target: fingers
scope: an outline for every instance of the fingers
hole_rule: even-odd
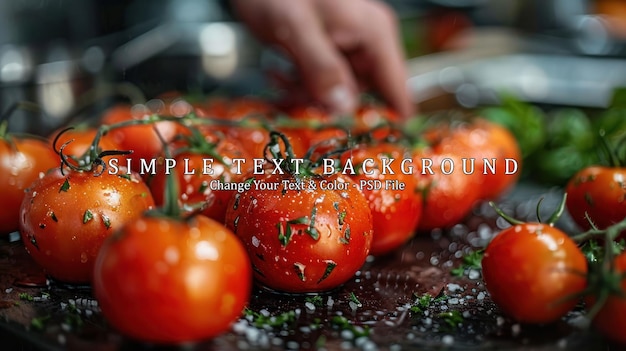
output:
[[[348,59],[356,76],[371,89],[380,94],[387,102],[393,108],[403,117],[409,117],[413,112],[413,107],[408,92],[406,82],[408,77],[406,72],[404,52],[401,45],[397,19],[394,11],[383,2],[375,0],[345,0],[338,2],[331,0],[316,0],[319,10],[327,21],[327,28],[335,45],[339,48]]]
[[[410,117],[414,113],[414,109],[406,84],[408,76],[406,71],[404,51],[399,40],[398,27],[397,21],[394,13],[383,3],[376,1],[368,1],[373,8],[372,11],[377,14],[377,30],[367,37],[369,41],[365,46],[366,55],[369,60],[368,64],[374,87],[397,113],[404,118]]]
[[[357,86],[349,64],[343,55],[329,38],[324,25],[319,18],[300,8],[294,12],[300,12],[292,16],[287,21],[287,26],[290,30],[288,35],[281,39],[281,44],[292,56],[307,89],[315,100],[320,102],[334,113],[343,114],[353,112],[357,105]]]
[[[301,0],[297,1],[279,0],[232,0],[235,10],[256,36],[265,41],[282,47],[294,61],[306,90],[313,98],[324,105],[332,112],[342,114],[353,112],[357,106],[359,87],[356,80],[368,82],[401,116],[407,117],[412,114],[413,108],[406,86],[407,75],[405,71],[404,54],[400,44],[395,13],[383,3],[375,0]]]

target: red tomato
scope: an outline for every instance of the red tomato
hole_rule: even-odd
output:
[[[363,264],[370,250],[372,237],[372,217],[367,201],[351,179],[341,174],[329,176],[297,176],[275,172],[254,177],[249,190],[235,195],[229,204],[226,215],[226,225],[234,231],[244,243],[252,262],[255,278],[261,285],[274,290],[297,293],[326,291],[334,288],[350,279]]]
[[[588,214],[589,217],[598,228],[603,229],[626,218],[626,168],[616,167],[591,166],[583,169],[576,173],[568,183],[566,187],[567,198],[566,203],[567,209],[575,222],[582,228],[586,230],[590,229],[590,225],[585,214]]]
[[[496,199],[512,188],[519,178],[522,160],[521,151],[514,136],[504,127],[480,118],[475,118],[468,122],[439,125],[425,132],[432,145],[433,150],[438,153],[453,153],[472,161],[474,165],[474,172],[481,175],[480,194],[480,199]]]
[[[312,156],[315,157],[337,149],[344,144],[348,135],[347,130],[345,130],[333,125],[334,121],[332,116],[319,107],[307,106],[294,107],[287,112],[290,119],[295,125],[302,124],[294,127],[288,126],[283,126],[276,129],[288,135],[292,144],[296,143],[302,146],[299,152],[305,153],[314,146],[315,150]],[[310,126],[301,126],[308,123]],[[297,156],[304,156],[304,154],[299,155],[296,153]]]
[[[417,227],[418,231],[427,231],[438,228],[448,228],[462,221],[471,211],[473,207],[479,199],[481,188],[481,176],[477,171],[471,172],[470,162],[453,153],[437,153],[416,150],[413,157],[414,163],[422,172],[414,172],[419,187],[423,191],[424,201],[422,215]]]
[[[626,273],[626,253],[623,253],[614,258],[614,270],[613,275],[614,281],[608,284],[615,284],[616,291],[610,291],[609,296],[593,319],[592,324],[595,329],[611,340],[622,344],[626,344],[626,335],[623,333],[626,326],[626,298],[619,294],[626,290],[626,279],[623,278]],[[586,300],[588,309],[592,308],[596,302],[597,296],[592,295]]]
[[[483,281],[492,299],[504,313],[522,323],[548,323],[556,321],[572,309],[579,301],[575,298],[567,299],[582,292],[586,286],[587,261],[581,251],[569,236],[553,226],[537,223],[525,223],[510,227],[497,234],[486,248],[482,262]]]
[[[412,173],[420,171],[415,169],[413,162],[408,151],[399,145],[388,143],[381,143],[372,145],[362,144],[342,155],[342,165],[351,162],[355,168],[355,172],[349,176],[356,182],[367,199],[373,216],[373,222],[374,236],[372,242],[371,255],[380,255],[388,253],[405,243],[414,233],[421,216],[422,208],[422,197],[417,184],[417,177]],[[361,171],[365,161],[367,168],[366,172]],[[386,164],[391,164],[387,169]]]
[[[0,213],[0,235],[11,233],[19,229],[19,209],[24,197],[24,190],[48,170],[61,164],[59,158],[45,140],[34,138],[20,138],[12,136],[1,136],[0,141],[0,189],[2,189],[2,198],[3,204]]]
[[[370,133],[373,140],[381,140],[390,135],[393,130],[390,125],[400,121],[398,114],[386,106],[372,103],[363,103],[357,110],[354,115],[354,125],[351,129],[351,133],[354,135],[358,135],[364,133]]]
[[[103,173],[95,177],[94,172],[69,170],[57,168],[52,170],[29,187],[20,209],[20,233],[25,246],[32,258],[53,278],[69,283],[90,283],[95,259],[103,240],[129,220],[137,217],[144,211],[154,206],[154,202],[146,184],[134,174],[128,175]]]
[[[247,153],[255,158],[264,158],[263,154],[265,147],[270,140],[268,129],[263,126],[270,121],[271,117],[270,113],[272,110],[271,105],[261,100],[249,98],[241,98],[233,100],[214,100],[206,107],[197,110],[200,117],[207,117],[227,121],[230,125],[210,125],[198,127],[204,132],[209,132],[220,131],[229,139],[238,141]],[[245,120],[246,125],[243,124]]]
[[[228,330],[233,321],[240,315],[250,297],[252,281],[251,265],[245,250],[236,236],[222,225],[212,219],[199,215],[183,220],[147,215],[128,222],[114,235],[105,241],[97,258],[94,270],[93,291],[105,318],[122,333],[132,338],[147,342],[171,344],[189,343],[216,336]]]
[[[243,182],[246,174],[251,170],[252,160],[245,152],[238,142],[226,139],[221,139],[215,144],[207,143],[202,147],[195,149],[191,145],[177,144],[178,151],[174,150],[175,156],[169,161],[171,169],[168,171],[176,174],[180,190],[179,201],[183,209],[189,214],[199,212],[222,223],[224,222],[227,204],[233,194],[238,191],[235,187],[225,190],[221,187],[224,183],[235,184]],[[167,181],[167,163],[161,159],[154,176],[149,179],[150,188],[157,205],[161,206],[164,202],[164,193]],[[177,166],[171,167],[173,161]],[[242,161],[232,161],[238,159]]]
[[[114,129],[109,132],[110,137],[124,150],[133,150],[132,154],[126,156],[131,162],[131,170],[139,172],[141,164],[141,159],[149,160],[155,157],[161,152],[163,147],[162,142],[159,137],[160,134],[166,142],[172,141],[180,131],[179,124],[173,121],[162,121],[160,122],[128,126]],[[139,105],[132,107],[125,105],[119,105],[113,107],[106,112],[101,121],[104,124],[109,125],[132,120],[147,120],[150,116],[152,112],[145,106]],[[158,133],[154,130],[156,128]]]

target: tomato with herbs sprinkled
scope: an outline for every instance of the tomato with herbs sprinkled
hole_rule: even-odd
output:
[[[325,291],[335,288],[350,279],[363,264],[370,250],[373,232],[372,215],[365,197],[350,178],[342,174],[324,175],[316,174],[308,162],[300,167],[291,167],[293,153],[288,151],[283,163],[285,167],[278,170],[268,169],[266,174],[252,176],[250,188],[234,196],[229,203],[226,214],[226,225],[233,230],[242,241],[250,256],[256,281],[264,287],[280,291],[299,293]],[[286,137],[282,134],[282,140],[287,144]],[[274,141],[278,134],[272,134]]]
[[[20,231],[23,242],[31,257],[53,278],[67,283],[86,284],[90,283],[95,259],[103,240],[129,220],[137,217],[144,211],[154,207],[154,201],[146,184],[135,173],[127,174],[121,167],[119,175],[106,172],[92,171],[84,171],[55,168],[29,187],[20,208]]]

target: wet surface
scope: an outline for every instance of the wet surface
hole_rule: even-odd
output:
[[[0,243],[0,341],[3,350],[157,350],[166,349],[203,350],[316,349],[337,350],[355,349],[364,350],[615,350],[598,336],[584,328],[586,321],[580,310],[573,311],[557,323],[543,326],[520,325],[503,316],[490,300],[480,278],[480,270],[466,269],[460,277],[452,274],[464,255],[483,247],[504,224],[487,204],[480,204],[466,221],[448,230],[420,234],[389,256],[369,260],[355,277],[337,290],[318,295],[287,295],[256,288],[249,309],[249,313],[234,324],[229,333],[200,344],[166,348],[134,342],[116,333],[104,320],[88,287],[69,287],[47,280],[42,272],[32,261],[18,240],[3,239]],[[504,200],[498,202],[503,210],[521,219],[535,220],[537,201],[543,197],[542,207],[549,215],[561,198],[560,190],[521,185]],[[576,230],[566,216],[557,224],[568,232]],[[418,304],[425,294],[435,297],[424,306]]]

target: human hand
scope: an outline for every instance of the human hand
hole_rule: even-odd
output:
[[[411,115],[413,108],[407,89],[404,56],[400,43],[395,13],[385,3],[375,0],[231,0],[236,14],[260,40],[283,49],[293,61],[308,95],[312,100],[320,103],[336,114],[352,113],[357,106],[359,93],[370,89],[378,93],[399,115],[406,117]]]

